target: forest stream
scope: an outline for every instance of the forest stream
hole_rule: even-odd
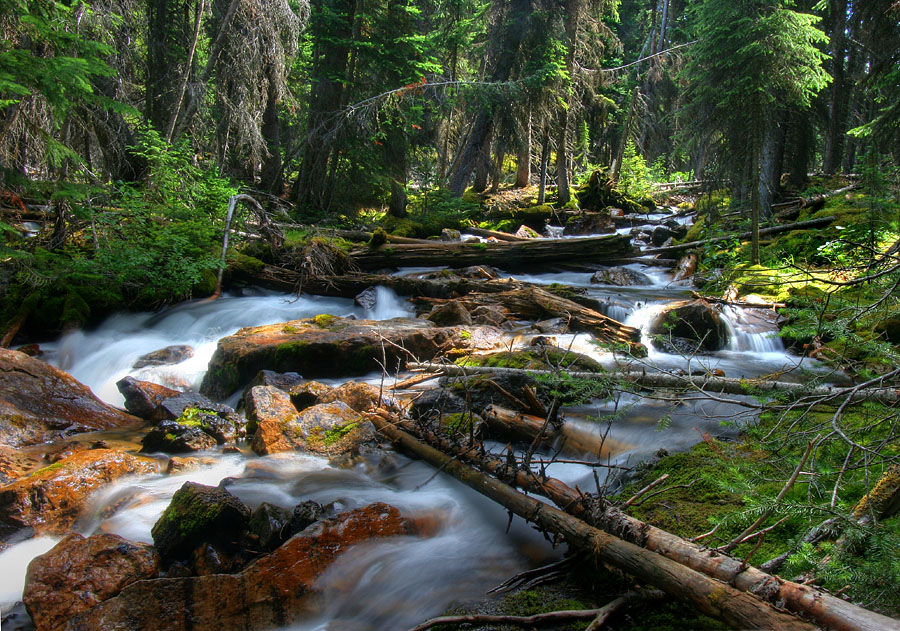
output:
[[[74,529],[83,534],[114,533],[130,540],[152,543],[151,529],[175,493],[186,481],[223,486],[253,509],[265,501],[287,508],[310,498],[336,513],[384,501],[406,514],[438,515],[442,527],[430,538],[404,536],[365,542],[342,554],[317,580],[316,598],[308,615],[283,628],[373,631],[409,628],[454,604],[484,598],[486,592],[517,572],[558,558],[562,553],[518,517],[508,522],[507,511],[427,465],[394,453],[347,467],[332,466],[325,457],[288,452],[258,457],[243,443],[240,453],[202,452],[204,467],[189,472],[125,478],[94,494]],[[41,346],[46,360],[70,373],[112,406],[124,404],[115,382],[127,375],[179,389],[197,389],[219,339],[244,327],[283,322],[323,314],[379,320],[415,316],[411,303],[380,286],[375,309],[365,310],[349,299],[279,294],[250,287],[217,300],[185,303],[158,313],[113,315],[95,329],[74,331]],[[590,356],[610,370],[632,361],[638,370],[702,371],[740,378],[783,372],[782,379],[800,379],[802,371],[823,371],[814,360],[801,360],[785,351],[772,318],[765,317],[762,309],[726,307],[721,311],[730,336],[725,349],[691,357],[657,350],[646,331],[648,323],[665,305],[690,297],[690,288],[659,268],[633,264],[627,267],[647,276],[646,286],[620,287],[590,283],[591,272],[504,274],[537,284],[559,283],[585,288],[588,296],[604,304],[605,314],[641,330],[650,355],[637,361],[599,349],[588,334],[557,335],[557,346]],[[608,430],[606,419],[612,419],[601,460],[607,464],[630,468],[661,450],[685,450],[706,435],[734,439],[747,412],[733,403],[685,398],[678,405],[626,393],[615,399],[564,408],[565,421],[597,434]],[[53,546],[60,538],[40,537],[19,542],[0,553],[0,600],[4,614],[21,598],[27,563]],[[177,364],[132,369],[136,360],[147,353],[170,345],[190,345],[195,355]],[[556,462],[546,468],[551,475],[581,489],[594,489],[594,466]],[[98,432],[90,437],[128,446],[140,439],[135,430]],[[536,332],[525,323],[505,335],[509,348],[526,346]],[[362,379],[376,386],[387,386],[408,375],[386,376],[373,372]],[[542,448],[535,457],[550,462],[553,452]],[[597,468],[601,485],[613,467]],[[412,391],[433,388],[434,380],[414,386]],[[431,270],[405,269],[396,274],[420,274]],[[319,380],[334,386],[348,379]],[[237,407],[238,392],[226,402]]]

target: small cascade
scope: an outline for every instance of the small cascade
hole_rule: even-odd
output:
[[[722,313],[722,318],[728,328],[729,336],[728,350],[738,352],[769,353],[783,354],[785,349],[782,341],[778,334],[777,325],[759,316],[759,309],[742,309],[726,305]]]

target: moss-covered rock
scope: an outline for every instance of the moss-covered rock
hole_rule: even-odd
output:
[[[457,365],[470,366],[480,366],[537,370],[545,370],[564,369],[577,372],[604,372],[603,366],[595,360],[587,356],[554,346],[538,346],[526,350],[508,351],[483,355],[471,355],[456,361]]]

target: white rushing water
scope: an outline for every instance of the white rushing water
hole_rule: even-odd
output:
[[[375,631],[407,628],[446,609],[453,602],[484,597],[485,591],[526,566],[558,554],[534,531],[516,518],[508,535],[506,511],[427,466],[396,455],[348,469],[333,468],[322,458],[289,453],[263,457],[214,452],[205,453],[213,462],[199,470],[171,476],[158,475],[119,481],[95,495],[78,523],[79,533],[112,532],[137,541],[151,541],[150,530],[180,485],[189,480],[211,485],[222,484],[253,508],[265,501],[289,508],[308,498],[342,511],[383,500],[407,514],[438,514],[442,528],[433,538],[396,537],[353,547],[320,577],[318,586],[325,595],[311,616],[289,627],[298,631],[336,630]],[[157,314],[119,314],[93,330],[70,333],[55,343],[43,345],[52,360],[112,404],[122,404],[115,382],[126,375],[182,388],[196,387],[220,338],[242,328],[325,314],[380,319],[412,315],[410,303],[379,287],[377,307],[368,312],[343,299],[265,293],[180,305]],[[737,309],[723,312],[732,338],[728,350],[690,359],[657,351],[646,330],[651,320],[668,302],[685,297],[685,289],[670,287],[668,274],[655,267],[629,266],[651,278],[647,287],[613,287],[590,284],[590,272],[514,275],[518,279],[545,284],[555,282],[588,288],[588,295],[601,302],[605,313],[641,330],[651,354],[637,368],[722,369],[729,376],[750,376],[778,370],[790,362],[771,324]],[[735,417],[735,406],[685,401],[676,406],[627,394],[608,401],[587,404],[567,411],[569,420],[586,432],[606,432],[606,421],[612,419],[605,455],[611,463],[632,465],[661,448],[682,450],[698,440],[700,431],[733,436],[737,429],[720,425],[720,419]],[[51,548],[56,539],[39,538],[19,543],[0,553],[0,607],[20,599],[27,561]],[[175,365],[133,370],[132,365],[139,356],[177,343],[194,347],[194,357]],[[595,345],[590,335],[556,335],[558,345],[594,357],[610,370],[626,360]],[[549,473],[585,490],[594,490],[593,470],[580,464],[550,464]],[[540,451],[536,458],[550,458],[550,452]]]

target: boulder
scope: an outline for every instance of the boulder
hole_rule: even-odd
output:
[[[175,421],[167,420],[161,422],[147,433],[142,440],[142,452],[149,453],[161,452],[166,453],[187,453],[211,449],[217,445],[216,439],[199,427],[183,425]]]
[[[536,239],[541,238],[541,235],[536,231],[528,226],[523,224],[513,235],[521,239]]]
[[[461,235],[459,230],[447,228],[443,228],[441,232],[440,239],[443,242],[457,242],[461,240]]]
[[[17,447],[38,444],[81,432],[138,425],[140,419],[110,406],[95,397],[88,387],[80,383],[67,373],[40,360],[16,351],[0,348],[0,446]]]
[[[93,449],[80,452],[37,471],[30,476],[0,488],[0,541],[18,530],[29,527],[37,534],[60,534],[66,532],[75,522],[82,508],[91,494],[112,481],[127,475],[156,473],[158,468],[155,461],[110,449]]]
[[[166,466],[165,473],[171,475],[178,474],[198,469],[202,467],[210,466],[216,464],[216,460],[212,458],[184,457],[171,457]]]
[[[615,222],[607,212],[586,212],[571,217],[567,222],[563,234],[567,236],[582,236],[600,234],[608,234],[616,232],[616,226]]]
[[[114,534],[97,534],[88,538],[73,533],[68,535],[48,552],[32,560],[28,565],[23,600],[37,631],[50,631],[59,627],[72,617],[118,594],[122,589],[138,580],[156,578],[160,572],[160,559],[156,551],[149,545],[130,542]]]
[[[138,380],[130,376],[126,376],[118,381],[116,385],[119,391],[124,397],[126,410],[138,417],[147,420],[163,420],[160,418],[153,418],[163,401],[177,396],[179,391],[151,382]]]
[[[261,425],[266,425],[266,432],[278,427],[297,417],[298,411],[292,402],[290,394],[274,386],[255,386],[250,389],[246,411],[248,421],[247,426],[247,434],[257,434]]]
[[[435,305],[429,313],[425,317],[430,321],[440,326],[467,325],[471,325],[473,321],[470,313],[462,303],[457,300],[450,300],[444,303]]]
[[[330,403],[340,401],[345,403],[356,412],[367,412],[378,407],[389,409],[397,406],[396,400],[386,394],[381,392],[378,387],[362,382],[347,382],[318,397],[317,403]]]
[[[280,373],[269,370],[261,370],[245,388],[241,400],[241,405],[245,411],[251,404],[250,397],[253,386],[271,386],[285,391],[289,391],[294,387],[304,382],[302,376],[295,372]]]
[[[289,392],[291,400],[297,410],[302,410],[318,402],[319,398],[325,395],[332,390],[332,387],[317,381],[308,381],[291,388]]]
[[[247,531],[251,512],[242,501],[223,488],[207,486],[187,481],[173,496],[169,505],[151,529],[154,544],[165,561],[188,559],[197,548],[206,543],[230,546]]]
[[[669,352],[673,350],[680,353],[708,352],[720,350],[728,344],[728,331],[726,325],[715,308],[703,299],[693,301],[676,303],[667,307],[651,323],[650,332],[654,337],[654,344]]]
[[[651,241],[652,245],[659,247],[664,245],[670,239],[679,239],[684,237],[689,229],[673,221],[663,225],[656,226],[651,233]]]
[[[118,595],[69,620],[64,629],[68,631],[95,631],[100,628],[121,631],[245,631],[285,626],[308,611],[307,595],[313,592],[316,579],[349,547],[376,538],[398,536],[431,536],[437,530],[437,521],[432,517],[410,518],[401,516],[397,509],[380,502],[320,522],[293,537],[270,554],[260,558],[237,573],[139,581],[128,586]]]
[[[590,281],[592,283],[617,286],[643,286],[651,284],[650,278],[645,274],[626,267],[610,267],[605,269],[599,270],[591,276]]]
[[[464,327],[438,327],[426,320],[398,318],[386,321],[356,320],[319,314],[315,318],[242,329],[235,334],[220,340],[201,387],[201,392],[215,398],[224,398],[248,381],[260,370],[296,371],[308,377],[335,377],[361,375],[374,370],[381,370],[379,363],[386,359],[386,366],[395,365],[398,359],[407,360],[411,354],[423,361],[433,358],[447,348],[473,348],[475,336]]]
[[[33,453],[20,449],[0,445],[0,486],[11,483],[20,478],[41,467],[42,460],[39,453]]]
[[[141,356],[135,362],[131,368],[137,369],[149,366],[167,365],[176,364],[194,356],[194,350],[191,346],[185,345],[172,345]]]
[[[361,446],[374,440],[376,433],[373,425],[365,420],[345,403],[337,402],[316,404],[292,416],[276,420],[260,421],[251,445],[252,449],[261,456],[284,451],[300,451],[331,456],[358,453]]]
[[[358,306],[366,310],[374,310],[377,304],[377,291],[375,287],[368,287],[354,297],[354,303]]]
[[[292,534],[289,527],[291,523],[292,511],[267,502],[263,502],[252,514],[249,523],[249,530],[258,537],[261,547],[265,550],[273,550],[279,546]]]
[[[289,531],[291,536],[301,532],[324,517],[325,513],[324,508],[316,502],[311,500],[307,500],[297,504],[292,511],[289,526]]]
[[[180,392],[149,382],[137,380],[131,377],[125,377],[116,383],[119,390],[125,398],[125,408],[143,419],[154,421],[176,420],[184,425],[201,427],[215,438],[219,444],[244,436],[245,421],[232,408],[194,392]],[[213,416],[220,417],[217,421]]]

